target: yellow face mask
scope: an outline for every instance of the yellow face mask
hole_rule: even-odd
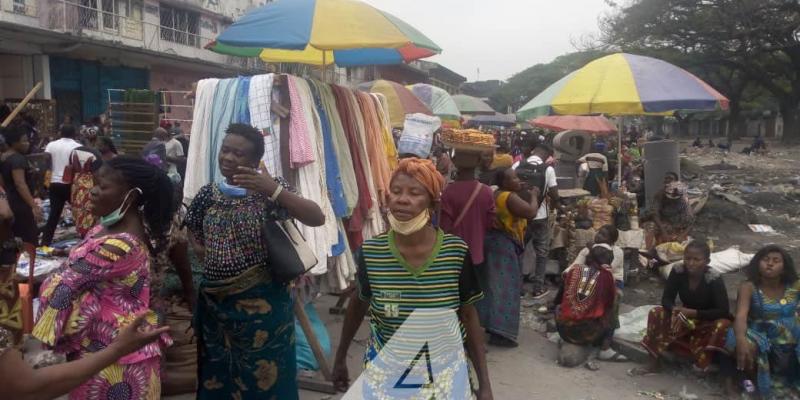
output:
[[[428,223],[430,219],[430,209],[425,209],[425,210],[413,218],[407,221],[403,221],[397,220],[390,212],[388,216],[388,220],[392,230],[401,235],[410,235],[424,228]]]

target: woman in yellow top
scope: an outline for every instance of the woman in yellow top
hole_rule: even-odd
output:
[[[482,325],[490,335],[490,344],[506,347],[516,347],[519,328],[520,298],[523,281],[521,271],[522,254],[524,247],[524,235],[528,219],[535,217],[538,210],[538,188],[532,188],[530,201],[526,201],[516,193],[521,189],[520,180],[512,168],[502,168],[497,171],[493,183],[499,189],[495,192],[496,214],[495,227],[487,233],[484,245],[485,266],[478,271],[484,286],[485,298],[476,304]]]

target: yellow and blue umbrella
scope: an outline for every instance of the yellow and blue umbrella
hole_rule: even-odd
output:
[[[210,50],[224,54],[248,57],[258,57],[267,62],[291,62],[318,65],[336,64],[343,67],[350,66],[399,64],[441,53],[441,48],[415,28],[396,17],[358,0],[276,0],[248,12],[219,35],[215,41],[206,46]]]
[[[591,114],[630,115],[662,114],[680,110],[727,110],[729,105],[729,100],[706,83],[687,71],[664,61],[648,57],[623,53],[619,53],[603,57],[591,62],[582,68],[569,74],[549,87],[517,111],[517,119],[523,121],[546,115],[587,115]]]

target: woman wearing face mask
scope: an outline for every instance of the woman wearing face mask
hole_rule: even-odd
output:
[[[204,271],[196,307],[194,327],[198,342],[198,399],[236,398],[241,399],[298,399],[294,341],[294,323],[293,304],[289,286],[273,281],[269,273],[269,255],[265,250],[261,231],[264,220],[294,218],[307,226],[321,226],[324,222],[324,216],[318,205],[295,194],[283,179],[271,177],[268,172],[257,170],[265,151],[263,136],[253,127],[242,124],[230,124],[219,152],[219,166],[225,181],[206,185],[199,191],[189,208],[185,221],[200,254],[204,254]]]
[[[435,372],[450,371],[453,382],[444,393],[450,398],[471,398],[476,390],[478,399],[491,399],[492,395],[486,364],[482,330],[473,304],[483,297],[466,243],[462,240],[433,227],[430,222],[431,211],[439,200],[444,180],[430,160],[402,159],[391,180],[388,196],[390,231],[365,242],[357,254],[357,294],[352,295],[345,319],[334,368],[334,383],[340,391],[348,390],[349,378],[346,363],[348,349],[364,317],[369,313],[371,336],[365,357],[368,390],[374,397],[393,398],[392,391],[403,372],[422,348],[428,344],[430,364]],[[466,381],[466,361],[463,357],[465,347],[477,375],[477,390]],[[455,344],[446,353],[440,346],[442,341]]]
[[[68,360],[82,359],[110,345],[122,328],[142,312],[147,314],[146,325],[154,326],[159,324],[149,305],[150,258],[163,247],[173,210],[171,183],[164,173],[138,158],[120,157],[104,163],[95,176],[96,183],[90,194],[92,212],[99,217],[99,225],[92,229],[81,243],[71,251],[66,264],[44,282],[40,294],[41,304],[33,335],[57,352],[66,354]],[[70,399],[102,399],[125,395],[130,399],[145,399],[158,398],[160,394],[160,379],[161,347],[158,343],[150,343],[107,367],[70,392]],[[162,346],[171,345],[171,339],[164,333],[159,341]]]

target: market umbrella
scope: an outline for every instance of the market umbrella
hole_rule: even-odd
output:
[[[517,125],[515,114],[504,114],[496,113],[492,115],[476,115],[472,117],[469,117],[465,125],[468,127],[487,126],[508,127]]]
[[[529,121],[530,124],[543,128],[558,131],[574,130],[599,134],[607,134],[614,133],[618,130],[613,123],[603,116],[543,116]]]
[[[444,121],[459,121],[462,116],[455,102],[449,93],[445,90],[432,85],[419,83],[407,86],[410,91],[437,116]]]
[[[357,0],[283,0],[270,2],[247,13],[222,32],[215,41],[205,46],[210,50],[224,54],[249,57],[259,57],[266,62],[290,62],[317,65],[328,65],[334,62],[340,66],[399,64],[441,53],[441,48],[414,27],[394,16]]]
[[[676,110],[711,110],[728,108],[728,99],[700,79],[683,69],[658,59],[642,56],[623,53],[617,53],[593,61],[582,68],[569,74],[549,87],[517,111],[518,120],[526,120],[545,115],[579,115],[596,114],[619,115],[638,115],[671,113]]]
[[[463,114],[486,115],[492,115],[497,114],[495,110],[482,100],[478,98],[460,94],[452,96],[459,110]]]
[[[669,63],[654,58],[624,53],[617,53],[594,60],[582,68],[569,74],[550,86],[516,112],[518,120],[525,120],[545,115],[585,115],[590,114],[625,115],[670,114],[678,110],[692,110],[701,111],[727,109],[730,101],[709,85],[687,71]],[[618,183],[620,183],[622,163],[620,151],[618,166]],[[621,149],[622,125],[622,118],[618,132],[618,142]]]
[[[396,128],[403,128],[406,114],[421,113],[428,115],[434,115],[432,111],[424,104],[408,89],[404,86],[398,83],[386,80],[376,80],[358,85],[359,90],[375,93],[381,93],[386,97],[389,108],[389,116],[392,126]]]

